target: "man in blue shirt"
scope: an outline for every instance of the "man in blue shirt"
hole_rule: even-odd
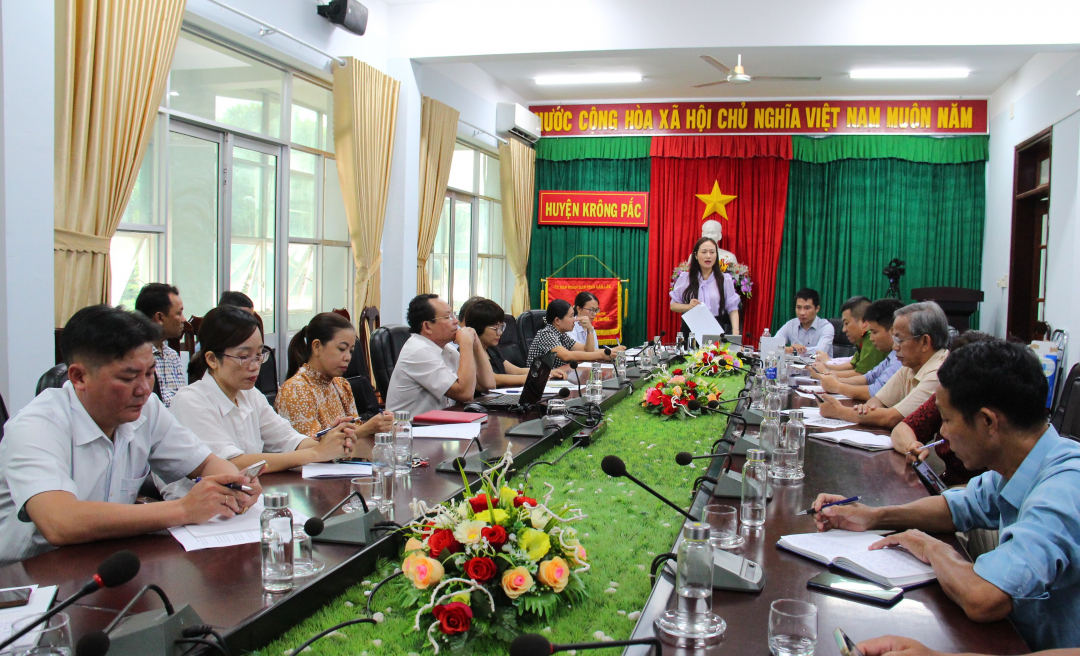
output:
[[[804,288],[796,292],[796,317],[784,324],[776,334],[776,337],[783,338],[788,346],[785,352],[813,356],[819,352],[832,356],[832,348],[835,330],[830,322],[817,316],[820,308],[820,295],[816,290]]]
[[[811,376],[821,381],[822,388],[829,394],[843,394],[857,401],[869,401],[902,366],[896,354],[891,333],[895,312],[904,305],[897,299],[880,299],[870,304],[863,314],[863,321],[867,324],[871,339],[876,347],[888,354],[885,359],[864,375],[853,370],[841,371],[831,371],[816,363],[811,366]]]
[[[953,352],[940,369],[937,405],[943,420],[941,433],[967,469],[989,468],[988,472],[972,480],[967,487],[900,506],[873,508],[859,504],[826,508],[816,515],[818,530],[912,529],[879,540],[870,549],[900,546],[932,566],[944,591],[976,622],[991,622],[1009,617],[1032,650],[1080,647],[1080,539],[1080,444],[1059,436],[1046,422],[1044,406],[1048,388],[1038,360],[1027,347],[998,340],[970,344]],[[999,546],[971,563],[951,546],[922,532],[948,533],[978,528],[1000,530]],[[842,497],[824,494],[815,501],[815,508]]]

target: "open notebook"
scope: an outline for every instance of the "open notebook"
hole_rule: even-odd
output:
[[[873,451],[881,451],[893,449],[893,445],[889,435],[882,435],[863,431],[846,429],[827,432],[810,433],[808,436],[815,439],[846,445]]]
[[[904,550],[895,548],[869,551],[869,546],[882,538],[879,534],[833,530],[822,533],[812,533],[782,536],[777,546],[822,563],[840,568],[884,586],[905,588],[914,586],[937,578],[932,568]]]

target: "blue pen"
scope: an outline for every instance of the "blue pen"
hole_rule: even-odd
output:
[[[845,499],[829,503],[823,505],[822,509],[833,506],[844,505],[856,502],[860,500],[860,496],[855,496]],[[816,514],[818,511],[812,508],[810,508],[803,511],[796,513],[796,516],[809,514],[812,513]]]
[[[224,487],[237,491],[251,492],[252,488],[240,484],[230,483],[228,484],[223,484]],[[197,477],[194,481],[197,485],[202,479],[202,477]]]

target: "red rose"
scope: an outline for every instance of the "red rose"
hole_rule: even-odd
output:
[[[672,371],[672,374],[676,376],[684,374],[682,369],[676,369]]]
[[[655,386],[655,389],[661,389],[663,388],[663,384],[662,382],[658,382]]]
[[[534,507],[538,507],[538,502],[533,498],[527,497],[523,495],[520,495],[514,498],[513,503],[514,507],[518,508],[527,503]]]
[[[697,387],[697,383],[693,381],[688,381],[687,383],[687,387],[691,389],[695,389]]]
[[[473,613],[469,605],[459,602],[454,602],[444,605],[436,605],[431,612],[440,623],[440,629],[444,634],[451,635],[463,633],[469,630]]]
[[[485,583],[493,579],[497,573],[496,565],[492,559],[487,557],[475,557],[464,563],[464,573],[470,578],[479,583]]]
[[[489,543],[492,547],[497,549],[506,543],[508,538],[506,531],[502,526],[494,525],[496,526],[486,527],[481,530],[482,537],[487,539]]]
[[[481,494],[469,500],[471,506],[474,513],[482,512],[489,509],[489,500],[487,494]],[[491,507],[497,507],[498,503],[498,499],[491,499]]]
[[[675,410],[675,408],[674,407],[669,405],[665,407],[662,411],[663,416],[664,415],[670,415],[674,414]]]
[[[428,540],[428,544],[432,558],[439,558],[443,550],[447,550],[451,554],[458,552],[461,547],[460,543],[456,540],[451,530],[447,529],[438,529],[433,532]]]

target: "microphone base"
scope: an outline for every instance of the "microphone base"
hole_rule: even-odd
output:
[[[177,609],[173,615],[167,615],[165,610],[159,609],[128,616],[119,626],[109,634],[110,644],[108,652],[109,656],[135,656],[180,654],[188,650],[191,645],[175,645],[174,641],[183,637],[182,633],[185,628],[206,624],[191,607],[185,604]]]
[[[642,377],[642,372],[640,367],[634,366],[627,366],[626,377],[629,379],[636,379]]]
[[[760,426],[764,418],[763,411],[764,410],[747,408],[743,413],[742,416],[748,425]]]
[[[699,489],[710,493],[712,497],[731,498],[737,498],[741,499],[742,489],[742,482],[741,473],[737,473],[733,471],[730,471],[718,479],[718,484],[714,486],[708,482],[702,483]],[[767,499],[771,501],[773,494],[773,489],[771,483],[767,487]]]
[[[626,384],[625,380],[620,381],[617,377],[613,377],[604,380],[602,385],[603,389],[608,390],[619,390]]]
[[[541,419],[534,419],[528,421],[522,422],[510,429],[505,434],[509,437],[542,438],[553,433],[557,430],[555,426],[544,427]]]
[[[502,454],[492,449],[486,449],[478,453],[472,453],[465,458],[464,472],[472,474],[479,474],[501,459]],[[453,464],[457,458],[451,458],[441,462],[435,469],[439,472],[458,474],[460,470]]]
[[[374,524],[385,519],[382,513],[369,502],[370,511],[366,513],[359,512],[335,516],[325,521],[322,533],[311,538],[314,542],[322,542],[362,546],[371,544],[382,536],[373,534],[371,529]]]
[[[755,438],[742,436],[736,441],[731,451],[731,455],[736,456],[747,456],[747,449],[761,449],[763,448],[759,440]]]
[[[717,549],[714,553],[713,582],[713,589],[737,592],[757,593],[761,591],[765,584],[763,568],[756,562],[735,554]],[[675,564],[672,560],[665,564],[663,571],[665,577],[674,583],[676,575]]]

